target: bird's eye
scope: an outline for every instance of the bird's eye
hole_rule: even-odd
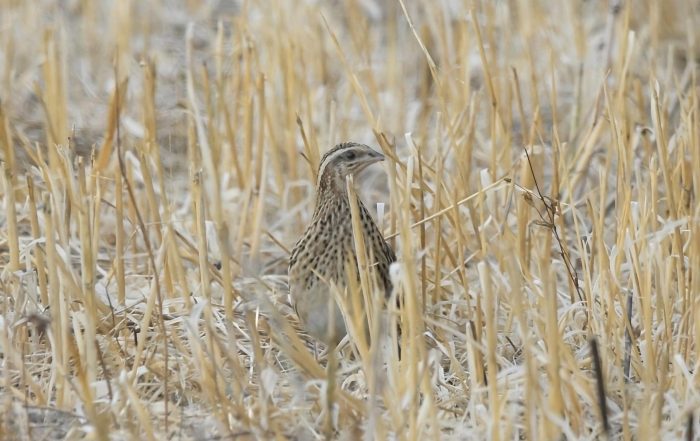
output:
[[[356,153],[352,151],[351,151],[344,153],[344,158],[347,160],[354,160],[356,157]]]

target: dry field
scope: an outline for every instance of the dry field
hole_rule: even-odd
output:
[[[0,199],[0,440],[198,440],[309,439],[492,440],[699,439],[700,243],[700,109],[697,63],[700,59],[700,3],[695,0],[327,0],[205,0],[0,0]],[[361,194],[400,258],[392,270],[402,308],[386,307],[360,285],[346,294],[371,318],[370,341],[359,331],[330,353],[304,333],[288,301],[286,270],[289,251],[313,213],[315,172],[321,154],[336,142],[362,141],[385,153],[388,160],[355,178]],[[401,323],[402,334],[384,331],[386,323]],[[357,324],[361,315],[349,312],[345,320]]]

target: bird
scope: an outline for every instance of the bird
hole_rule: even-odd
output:
[[[333,285],[343,292],[349,285],[347,278],[349,274],[357,275],[359,281],[351,213],[351,201],[347,190],[346,178],[349,174],[355,176],[370,165],[385,160],[384,155],[366,145],[352,142],[346,142],[337,145],[324,154],[320,161],[317,176],[315,206],[311,221],[294,246],[290,256],[288,268],[290,299],[303,327],[309,335],[329,345],[336,345],[347,333],[341,310],[335,301]],[[397,260],[394,251],[384,238],[369,212],[357,195],[357,202],[367,256],[374,267],[375,280],[372,286],[377,288],[385,298],[391,294],[392,284],[389,275],[389,266]],[[349,272],[347,264],[353,266]]]

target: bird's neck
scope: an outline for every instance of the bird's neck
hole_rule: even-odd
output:
[[[321,209],[324,204],[330,201],[341,204],[349,202],[348,195],[345,179],[338,173],[328,170],[319,179],[316,194],[316,210]]]
[[[324,194],[331,195],[347,195],[346,183],[344,178],[337,172],[333,170],[327,170],[318,178],[317,192],[319,196]]]

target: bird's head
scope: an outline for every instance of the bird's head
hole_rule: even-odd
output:
[[[384,155],[363,144],[349,142],[339,144],[327,152],[322,158],[320,162],[318,176],[318,185],[331,185],[338,189],[344,189],[347,175],[356,175],[370,165],[377,162],[384,160]]]

